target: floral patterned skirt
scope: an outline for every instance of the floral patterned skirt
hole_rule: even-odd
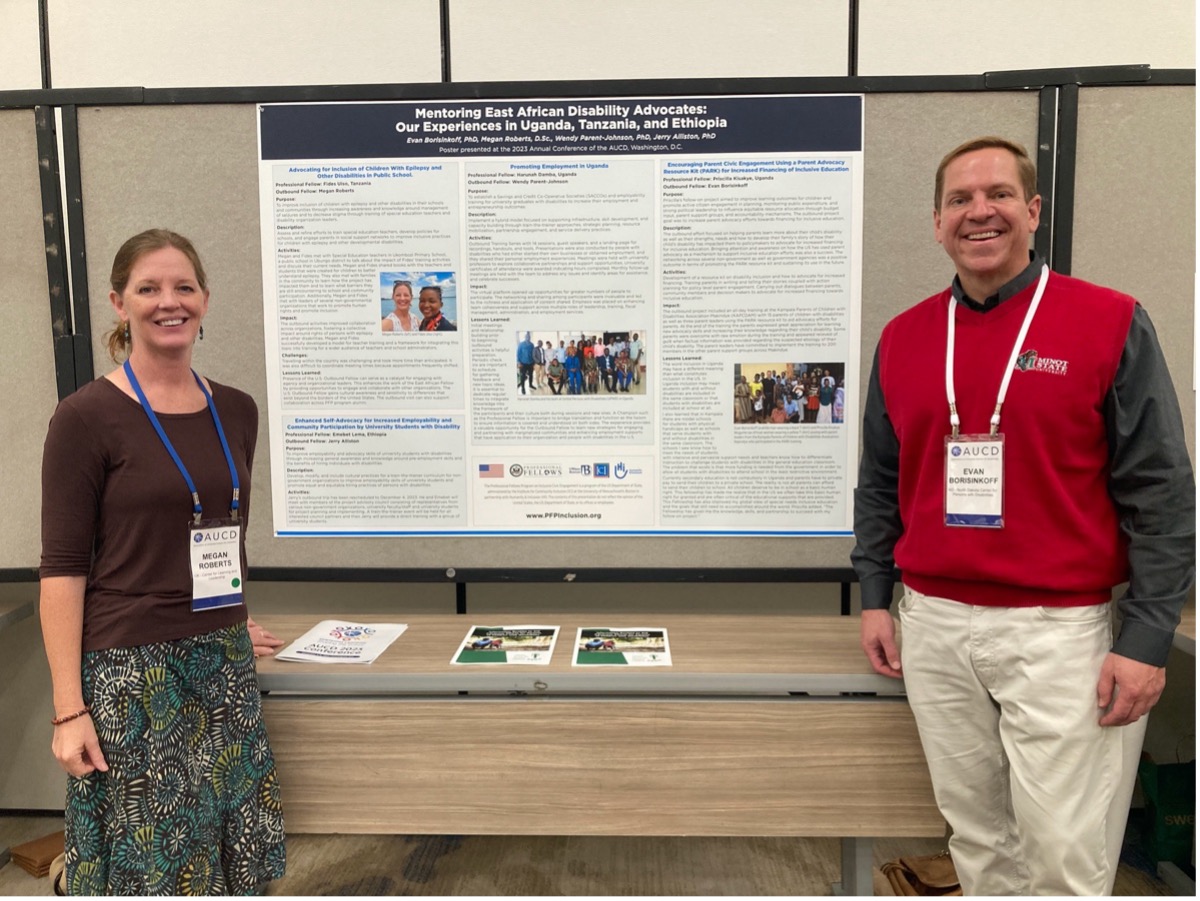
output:
[[[65,815],[67,890],[72,895],[239,895],[257,893],[266,882],[283,876],[285,865],[284,829],[275,766],[262,717],[250,639],[244,623],[201,635],[152,645],[87,652],[83,656],[83,689],[109,770],[81,778],[69,777]]]

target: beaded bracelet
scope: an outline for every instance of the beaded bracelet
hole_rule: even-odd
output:
[[[51,720],[52,725],[56,726],[81,717],[85,715],[90,715],[90,707],[86,706],[83,709],[75,713],[70,714],[55,718]]]

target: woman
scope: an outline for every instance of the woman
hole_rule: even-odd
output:
[[[442,289],[438,286],[428,286],[421,288],[419,295],[419,309],[423,317],[420,327],[420,331],[456,331],[456,326],[442,315]]]
[[[743,374],[735,384],[734,393],[735,397],[734,423],[747,423],[753,420],[753,412],[750,387],[747,379]]]
[[[804,418],[804,422],[812,424],[816,422],[820,406],[820,393],[819,376],[813,375],[811,378],[807,389],[808,393]]]
[[[827,368],[819,384],[819,407],[815,422],[822,424],[831,424],[833,420],[833,406],[836,389],[835,381]]]
[[[593,349],[591,345],[585,345],[583,360],[582,365],[584,380],[584,387],[585,393],[593,394],[598,392],[598,378],[599,372]]]
[[[547,380],[550,387],[554,394],[558,395],[562,393],[562,389],[565,376],[565,372],[563,363],[559,361],[557,357],[552,356],[547,366]]]
[[[618,357],[616,367],[616,383],[620,392],[628,393],[633,376],[630,366],[629,359],[627,353],[624,352]]]
[[[109,299],[120,318],[108,342],[111,357],[128,356],[124,365],[61,401],[50,422],[43,458],[41,621],[54,690],[54,755],[69,775],[66,804],[66,882],[69,894],[249,894],[285,873],[284,833],[274,763],[262,719],[253,659],[283,644],[248,618],[240,590],[245,571],[244,537],[259,413],[251,396],[194,374],[191,352],[210,302],[204,270],[190,241],[172,232],[152,229],[127,240],[114,258]]]
[[[403,331],[408,332],[419,330],[420,318],[413,315],[411,309],[413,298],[411,284],[405,281],[395,281],[392,294],[394,310],[381,320],[382,331],[387,332]]]

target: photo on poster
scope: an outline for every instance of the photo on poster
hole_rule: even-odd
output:
[[[845,362],[746,362],[734,364],[732,392],[733,420],[735,424],[841,424],[845,422]]]
[[[523,397],[602,396],[622,394],[645,395],[647,390],[647,329],[618,327],[564,331],[518,329],[513,334],[513,358],[516,362],[516,394]]]
[[[457,294],[455,272],[432,272],[390,269],[377,272],[382,333],[426,331],[458,331]]]

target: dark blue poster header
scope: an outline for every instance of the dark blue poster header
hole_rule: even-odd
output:
[[[613,154],[667,154],[851,152],[862,150],[862,97],[855,95],[629,98],[298,104],[261,105],[260,110],[261,160],[283,160],[532,155]]]

